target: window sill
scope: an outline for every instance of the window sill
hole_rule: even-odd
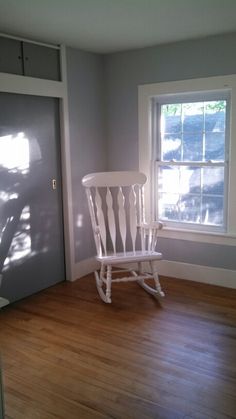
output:
[[[187,230],[179,228],[167,227],[164,226],[162,230],[159,231],[159,237],[174,239],[183,240],[187,240],[191,241],[208,243],[213,244],[236,246],[236,234],[231,234],[215,232],[208,232],[192,230]]]

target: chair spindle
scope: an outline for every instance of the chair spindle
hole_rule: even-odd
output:
[[[107,255],[106,236],[106,228],[104,216],[102,208],[102,199],[100,194],[98,190],[98,188],[96,188],[95,199],[96,208],[97,212],[97,218],[99,230],[100,235],[104,251],[105,255]]]
[[[119,228],[121,236],[123,247],[124,254],[126,251],[126,236],[127,232],[126,225],[125,203],[125,198],[123,192],[122,187],[119,187],[117,198],[118,204],[118,212],[119,224]]]
[[[134,188],[134,186],[131,186],[130,192],[129,194],[130,212],[130,231],[132,243],[133,253],[135,253],[135,247],[137,231],[137,220],[136,201],[136,194]]]
[[[113,250],[114,250],[114,254],[116,254],[116,228],[114,212],[113,207],[113,200],[110,188],[107,188],[106,200],[107,206],[107,211],[108,223],[109,231],[112,242]]]

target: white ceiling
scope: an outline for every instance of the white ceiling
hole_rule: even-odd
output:
[[[236,31],[236,0],[0,0],[0,32],[11,34],[51,43],[64,43],[70,46],[96,52],[104,53],[137,48],[176,41],[197,38],[205,36]]]

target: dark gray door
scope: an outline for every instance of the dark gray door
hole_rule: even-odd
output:
[[[0,296],[7,299],[11,302],[20,299],[59,282],[65,280],[63,236],[62,203],[61,190],[60,161],[60,140],[59,107],[58,99],[16,94],[0,93],[0,273],[2,277]]]

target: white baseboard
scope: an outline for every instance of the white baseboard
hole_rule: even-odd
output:
[[[221,268],[204,266],[185,263],[180,262],[168,261],[162,260],[159,266],[159,274],[165,276],[174,277],[182,279],[194,281],[204,283],[236,289],[236,271]]]
[[[221,268],[205,266],[165,260],[163,260],[158,262],[158,271],[160,275],[182,279],[193,281],[236,289],[236,271]],[[76,264],[74,271],[75,272],[73,280],[80,278],[98,269],[99,269],[99,262],[97,262],[95,258],[90,258]],[[137,269],[137,264],[128,264],[126,265],[122,265],[122,267]],[[148,265],[147,270],[148,272]]]
[[[1,308],[9,304],[9,301],[6,299],[2,297],[0,297],[0,308]],[[3,276],[4,275],[0,274],[0,288],[1,286],[2,280]]]
[[[0,297],[0,308],[1,308],[9,304],[9,301],[6,299],[2,297]]]
[[[214,267],[205,266],[165,260],[163,260],[158,262],[158,271],[159,275],[160,275],[193,281],[220,286],[236,289],[236,271]],[[123,265],[124,267],[128,267],[128,265]],[[133,266],[134,270],[136,268],[134,264]],[[147,269],[148,272],[148,266]]]
[[[96,259],[92,257],[93,258],[89,258],[75,264],[74,269],[73,268],[74,273],[72,281],[73,281],[91,273],[98,269],[99,269],[100,264],[99,263]]]

